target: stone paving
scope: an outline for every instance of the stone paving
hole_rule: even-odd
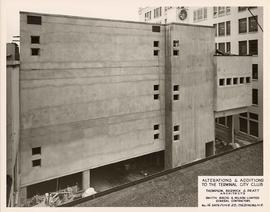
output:
[[[212,176],[216,175],[220,176],[224,175],[225,176],[258,176],[263,175],[263,144],[260,143],[222,156],[221,156],[193,166],[182,169],[177,171],[127,188],[77,205],[76,207],[107,207],[111,206],[116,207],[173,207],[196,207],[198,198],[197,195],[197,176]]]

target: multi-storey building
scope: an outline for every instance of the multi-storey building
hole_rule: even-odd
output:
[[[237,135],[250,139],[263,140],[263,28],[263,7],[155,7],[147,7],[145,8],[140,8],[139,12],[140,20],[142,21],[154,23],[171,23],[169,22],[185,23],[214,26],[215,28],[215,49],[218,49],[223,52],[239,55],[252,55],[252,62],[251,66],[252,70],[252,104],[247,113],[242,113],[234,116],[235,122],[235,131]],[[227,141],[228,129],[228,117],[219,117],[216,121],[216,137]],[[153,12],[157,10],[157,9],[162,12],[153,17]]]
[[[165,169],[174,167],[215,154],[215,118],[247,112],[247,107],[251,105],[251,56],[214,56],[214,27],[208,26],[171,23],[172,24],[155,24],[139,22],[121,21],[48,14],[21,12],[20,21],[20,62],[19,93],[20,97],[19,124],[19,185],[21,202],[38,191],[56,190],[67,182],[71,185],[78,181],[83,190],[91,186],[91,173],[95,168],[155,152],[164,151]],[[227,120],[231,135],[233,135],[234,119]]]

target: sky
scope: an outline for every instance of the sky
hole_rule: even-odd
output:
[[[6,38],[7,42],[12,42],[12,36],[16,36],[19,35],[19,11],[24,11],[46,13],[59,14],[80,16],[100,18],[115,19],[137,21],[139,20],[138,11],[140,5],[136,1],[112,0],[6,0],[5,3],[7,29],[6,33]]]

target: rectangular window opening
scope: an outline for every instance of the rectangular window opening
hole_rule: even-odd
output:
[[[40,49],[38,48],[31,48],[31,55],[34,56],[39,56],[40,54]]]
[[[32,155],[40,155],[41,153],[41,147],[34,147],[36,148],[32,148]]]
[[[154,126],[154,130],[159,130],[159,124],[155,124]]]
[[[253,80],[257,80],[258,78],[258,64],[252,64],[252,78]]]
[[[233,78],[233,83],[234,85],[238,84],[238,78]]]
[[[179,47],[179,40],[173,40],[173,47]]]
[[[178,94],[174,94],[173,97],[174,100],[179,100],[179,95]]]
[[[153,53],[154,56],[158,56],[159,54],[159,50],[154,50]]]
[[[153,41],[153,46],[155,47],[159,47],[159,41]]]
[[[160,90],[159,89],[159,85],[154,85],[154,91]]]
[[[154,94],[154,100],[158,100],[159,98],[159,94]]]
[[[41,166],[41,159],[36,159],[38,160],[32,160],[32,167]]]
[[[258,89],[252,89],[252,104],[257,105],[258,105]]]
[[[174,85],[173,87],[173,91],[179,91],[179,85]]]
[[[179,54],[179,50],[173,50],[173,54],[174,56],[178,56]]]
[[[154,134],[154,139],[156,139],[154,140],[159,139],[159,134]]]
[[[246,83],[250,83],[250,77],[246,77]]]
[[[160,32],[160,26],[152,26],[152,32]]]
[[[174,141],[180,140],[179,139],[179,135],[174,135]]]
[[[31,44],[39,44],[40,42],[40,36],[31,36]]]
[[[244,84],[244,77],[240,77],[240,84]]]
[[[174,128],[175,133],[177,131],[179,131],[179,125],[175,125]]]
[[[219,84],[220,86],[224,86],[225,84],[225,79],[219,79]]]
[[[36,16],[28,15],[27,18],[27,24],[31,24],[40,25],[42,24],[42,20],[41,16]]]
[[[231,81],[232,79],[231,78],[227,78],[226,81],[226,85],[231,85]]]

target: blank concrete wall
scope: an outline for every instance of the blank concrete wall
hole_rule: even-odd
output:
[[[161,32],[152,32],[152,25],[146,24],[62,16],[42,15],[42,25],[31,25],[26,23],[27,13],[21,13],[21,62],[20,83],[21,113],[21,182],[23,186],[123,160],[157,151],[164,150],[164,28],[161,26]],[[41,167],[32,167],[31,160],[37,156],[32,156],[31,148],[41,146]],[[154,140],[153,124],[160,124],[159,139]],[[159,84],[160,99],[154,101],[153,97],[155,84]],[[153,41],[159,41],[159,56],[153,56]],[[40,36],[40,44],[30,44],[30,35]],[[30,56],[31,47],[40,48],[40,56]]]

